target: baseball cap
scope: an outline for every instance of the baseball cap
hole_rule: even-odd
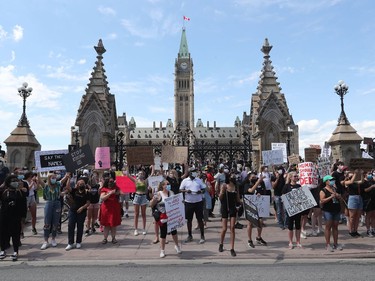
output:
[[[323,179],[324,184],[327,180],[333,180],[334,178],[330,175],[326,175]]]

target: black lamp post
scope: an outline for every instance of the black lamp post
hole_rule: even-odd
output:
[[[28,87],[28,83],[24,82],[22,85],[22,87],[18,88],[18,92],[19,94],[23,99],[23,112],[20,120],[19,121],[19,126],[24,126],[29,127],[29,123],[27,119],[26,112],[26,99],[32,94],[30,93],[34,90],[30,87]]]
[[[250,168],[252,168],[252,154],[251,156],[252,150],[251,135],[249,131],[247,130],[246,130],[242,133],[243,139],[243,143],[245,148],[245,152],[244,154],[247,162],[248,161],[250,165]]]
[[[116,136],[116,140],[115,155],[116,160],[115,161],[116,166],[116,170],[122,170],[123,166],[124,150],[124,133],[121,131],[119,131]]]
[[[293,131],[288,125],[286,134],[287,136],[287,156],[290,156],[291,154],[291,145],[290,147],[291,138],[293,134]]]
[[[337,85],[335,85],[334,89],[337,95],[339,95],[341,100],[341,111],[340,116],[338,122],[340,125],[340,121],[343,120],[344,122],[344,124],[350,124],[346,116],[344,109],[344,100],[343,102],[344,95],[346,95],[348,91],[349,88],[343,80],[339,80]]]
[[[77,126],[75,126],[73,130],[74,135],[75,139],[75,145],[76,147],[74,148],[78,149],[80,147],[79,134],[79,127]]]

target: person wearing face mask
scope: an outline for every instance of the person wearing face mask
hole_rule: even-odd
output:
[[[153,199],[150,202],[150,208],[157,208],[161,214],[161,218],[157,223],[160,229],[160,257],[163,258],[167,255],[165,253],[165,249],[167,230],[167,218],[166,213],[165,204],[164,200],[169,197],[174,195],[173,191],[171,190],[171,186],[167,179],[159,183],[158,192],[154,193]],[[178,255],[182,253],[181,249],[179,245],[177,234],[177,230],[173,230],[170,234],[172,235],[173,240],[175,244],[175,249]]]
[[[84,226],[85,218],[86,220],[87,209],[90,204],[90,198],[86,188],[87,188],[84,179],[79,179],[76,184],[75,188],[71,189],[69,185],[67,186],[67,190],[72,196],[73,201],[71,206],[69,210],[68,221],[68,244],[64,250],[68,251],[74,248],[80,249],[81,247]],[[76,243],[74,246],[74,236],[76,227],[77,228],[76,239]]]
[[[0,255],[0,259],[4,259],[6,255],[5,249],[9,247],[9,240],[12,239],[13,249],[14,254],[10,257],[15,262],[18,258],[18,253],[20,244],[21,222],[24,210],[24,203],[25,197],[24,193],[20,191],[21,184],[16,175],[10,175],[5,179],[3,188],[0,189],[0,244],[1,248]]]
[[[285,171],[283,167],[279,166],[274,176],[271,177],[272,187],[274,191],[274,202],[276,213],[276,217],[278,224],[278,225],[283,231],[287,226],[287,222],[285,213],[284,208],[281,197],[282,195],[282,190],[285,185]]]
[[[185,204],[185,217],[187,221],[188,236],[184,242],[189,242],[193,241],[192,230],[192,223],[193,215],[195,214],[200,229],[201,237],[198,243],[203,244],[205,241],[204,231],[203,214],[203,194],[207,186],[198,177],[198,173],[196,167],[191,167],[189,170],[189,177],[185,178],[181,183],[180,187],[180,191],[184,194]]]
[[[340,216],[340,211],[341,209],[340,204],[340,200],[342,200],[342,197],[340,193],[338,193],[335,184],[335,180],[332,176],[328,175],[323,178],[323,182],[325,186],[320,192],[320,204],[323,211],[325,222],[325,236],[326,250],[333,253],[334,249],[343,250],[342,246],[338,244],[338,227]],[[333,241],[333,246],[331,246],[330,239],[332,234]]]
[[[0,187],[4,182],[6,177],[8,176],[10,172],[8,167],[7,166],[6,168],[5,161],[1,156],[0,159]]]
[[[365,213],[365,219],[366,233],[368,237],[374,237],[375,235],[375,181],[371,172],[367,172],[365,180],[362,185],[361,188],[363,190],[362,194],[363,202],[363,210]]]
[[[104,180],[102,188],[100,190],[100,198],[101,202],[100,209],[100,215],[99,219],[100,221],[100,225],[104,226],[103,234],[105,238],[102,240],[102,244],[106,244],[108,241],[109,232],[111,232],[112,241],[113,245],[117,243],[116,236],[117,232],[117,228],[121,223],[121,206],[119,200],[120,190],[116,185],[114,179],[106,177]]]
[[[45,183],[40,179],[38,179],[39,184],[43,187],[43,197],[45,201],[44,214],[44,228],[43,226],[44,234],[44,241],[41,247],[41,250],[45,250],[48,248],[49,244],[48,240],[51,232],[52,238],[51,243],[52,247],[57,247],[56,236],[61,214],[61,208],[60,197],[64,196],[65,190],[63,193],[61,190],[61,186],[65,183],[70,181],[70,175],[68,172],[61,181],[57,181],[56,174],[54,173],[49,173],[47,179],[47,183]]]

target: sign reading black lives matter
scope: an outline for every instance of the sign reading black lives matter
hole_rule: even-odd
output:
[[[91,150],[90,146],[87,144],[83,146],[65,155],[64,154],[63,160],[67,171],[71,172],[75,172],[75,170],[79,169],[87,165],[91,165],[95,163],[95,159]]]
[[[253,224],[254,226],[259,227],[260,227],[259,215],[258,212],[257,207],[253,202],[252,203],[248,197],[244,197],[243,199],[244,204],[245,218]]]
[[[35,166],[37,167],[37,171],[40,172],[52,171],[61,170],[65,170],[65,164],[64,166],[63,156],[68,153],[68,150],[64,149],[66,150],[62,150],[40,151],[35,151],[34,155],[35,159]]]
[[[303,211],[312,208],[316,206],[317,204],[311,192],[307,186],[304,186],[299,188],[295,188],[291,191],[283,195],[282,196],[282,201],[287,212],[290,217]]]

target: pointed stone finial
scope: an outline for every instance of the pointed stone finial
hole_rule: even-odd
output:
[[[95,49],[98,55],[101,56],[106,52],[106,48],[105,50],[104,46],[102,42],[102,39],[99,39],[98,46],[94,46]]]
[[[273,46],[269,44],[268,39],[269,38],[265,38],[264,44],[263,45],[261,49],[262,52],[267,56],[268,56]]]

